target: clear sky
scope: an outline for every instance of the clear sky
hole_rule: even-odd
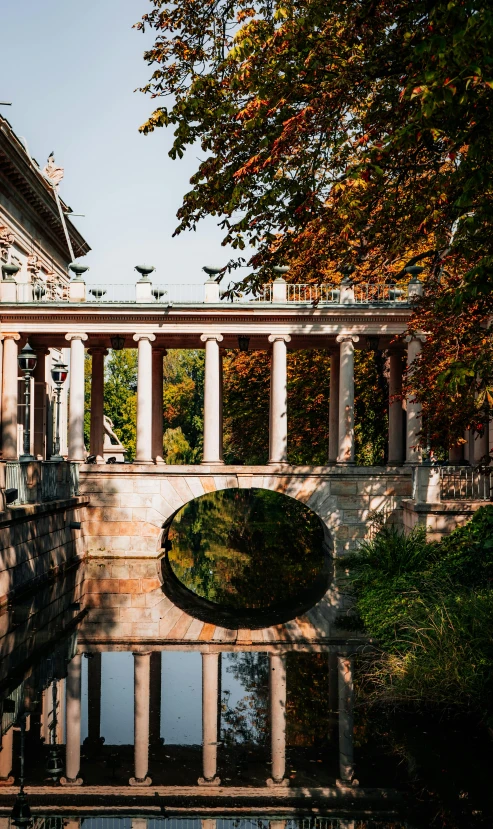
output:
[[[155,281],[169,284],[202,282],[207,277],[200,271],[204,264],[224,265],[234,253],[220,246],[222,234],[214,219],[207,219],[197,231],[172,238],[177,211],[197,164],[200,148],[190,151],[182,161],[172,161],[167,155],[172,139],[172,131],[161,129],[146,137],[137,132],[156,102],[134,90],[146,82],[151,71],[141,56],[153,39],[152,33],[143,34],[131,27],[152,5],[146,0],[0,0],[0,101],[11,101],[13,106],[0,108],[17,134],[26,138],[31,153],[42,166],[53,149],[57,164],[65,168],[65,177],[60,186],[60,194],[75,213],[85,213],[85,218],[73,219],[93,249],[84,261],[91,266],[88,282],[134,282],[134,264],[154,264],[157,270]]]

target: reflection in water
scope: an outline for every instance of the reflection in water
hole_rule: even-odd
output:
[[[169,557],[172,569],[181,582],[200,597],[234,608],[264,608],[288,602],[313,586],[325,566],[324,534],[320,519],[306,507],[292,499],[274,492],[255,489],[236,489],[216,492],[197,498],[188,504],[175,516],[168,535],[171,546]]]
[[[304,648],[274,641],[244,648],[206,641],[159,646],[139,637],[100,646],[77,638],[81,609],[80,580],[74,578],[51,588],[22,617],[8,615],[0,643],[0,687],[2,738],[0,754],[0,809],[4,818],[10,813],[20,774],[20,723],[26,725],[26,790],[36,816],[36,829],[90,828],[100,829],[220,829],[384,829],[424,829],[438,812],[443,827],[481,826],[487,810],[468,803],[474,780],[488,773],[492,754],[480,746],[472,730],[461,758],[460,780],[466,795],[460,801],[463,812],[458,814],[441,801],[435,804],[441,769],[448,769],[452,745],[464,744],[464,733],[455,736],[450,727],[435,723],[432,743],[413,717],[402,728],[387,717],[354,706],[353,669],[359,658],[344,641]],[[398,798],[425,762],[429,762],[429,806],[423,807],[425,784],[419,780],[419,799],[412,799],[412,810]],[[249,817],[213,818],[211,803],[219,803],[221,809],[249,809]],[[118,817],[89,817],[79,809],[118,810]],[[190,797],[203,814],[186,817]],[[122,621],[135,615],[138,608],[120,608]],[[163,813],[180,807],[182,817],[163,817]],[[449,737],[446,752],[440,750],[443,728]],[[298,817],[316,808],[322,817]],[[53,812],[61,807],[64,824]],[[455,800],[460,790],[452,777]],[[265,814],[266,802],[275,813]]]

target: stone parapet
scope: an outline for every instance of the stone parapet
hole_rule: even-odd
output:
[[[222,466],[220,470],[212,465],[191,466],[143,465],[119,465],[117,471],[107,467],[80,465],[80,492],[90,499],[85,534],[88,555],[120,558],[133,557],[157,557],[161,553],[163,525],[186,503],[207,493],[233,488],[257,488],[278,492],[304,503],[317,514],[329,531],[335,556],[341,556],[352,551],[363,538],[368,537],[376,524],[389,523],[402,524],[402,500],[411,496],[412,483],[410,470],[399,467],[292,467],[284,464],[264,466]]]
[[[440,541],[444,536],[448,535],[458,527],[464,525],[480,507],[485,506],[486,501],[474,501],[462,502],[458,501],[435,503],[417,503],[413,500],[403,500],[402,505],[403,523],[405,531],[409,532],[417,526],[426,527],[427,538],[431,541]]]
[[[76,497],[70,499],[42,504],[27,505],[11,508],[2,513],[0,519],[0,608],[20,593],[32,588],[37,587],[69,563],[82,557],[85,553],[83,531],[79,526],[84,518],[84,510],[88,503],[88,498]]]

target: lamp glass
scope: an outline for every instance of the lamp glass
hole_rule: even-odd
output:
[[[59,360],[52,366],[51,373],[53,381],[57,386],[61,386],[67,378],[68,374],[68,366]]]
[[[18,363],[20,368],[22,372],[29,374],[33,372],[36,366],[37,360],[37,355],[29,345],[27,342],[24,347],[21,351],[18,357]]]

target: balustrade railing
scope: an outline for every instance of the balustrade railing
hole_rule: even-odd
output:
[[[48,502],[73,497],[79,494],[79,473],[78,464],[64,461],[57,462],[45,461],[5,461],[5,490],[16,491],[18,495],[8,502],[10,506]]]
[[[203,284],[175,284],[161,285],[150,282],[97,284],[86,284],[75,281],[69,285],[61,284],[48,285],[43,283],[11,285],[14,292],[12,296],[2,297],[2,301],[24,303],[65,302],[69,301],[108,304],[155,303],[159,305],[188,304],[200,305],[206,302],[243,303],[254,302],[276,304],[290,303],[311,305],[342,304],[403,304],[411,301],[407,284],[362,283],[351,285],[324,284],[320,285],[288,283],[283,285],[267,282],[256,295],[248,292],[230,296],[217,285],[217,295],[207,299]]]
[[[493,468],[483,467],[447,466],[440,468],[440,497],[442,501],[457,500],[489,501],[493,499]]]

